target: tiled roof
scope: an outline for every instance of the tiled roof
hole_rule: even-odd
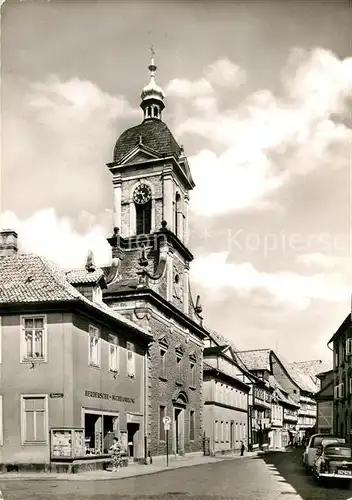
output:
[[[220,346],[228,346],[232,348],[238,364],[240,366],[247,371],[249,368],[245,364],[242,359],[238,354],[238,350],[234,343],[229,339],[223,335],[220,334],[214,330],[206,326],[204,327],[209,334],[210,338],[211,338]]]
[[[312,393],[317,392],[318,388],[310,376],[300,372],[283,358],[281,354],[280,355],[269,349],[258,349],[260,350],[242,351],[237,354],[242,358],[242,360],[249,370],[271,370],[270,360],[272,353],[276,356],[293,381],[301,390]]]
[[[123,159],[123,157],[138,145],[140,136],[142,137],[142,144],[154,150],[161,155],[167,155],[176,154],[178,157],[182,151],[166,124],[160,120],[152,120],[145,120],[140,124],[126,130],[117,140],[114,151],[114,161],[118,162]]]
[[[56,302],[79,301],[105,314],[111,318],[144,334],[150,336],[151,334],[139,326],[113,310],[103,303],[98,303],[90,301],[68,282],[65,272],[52,262],[42,257],[30,254],[21,254],[21,255],[2,257],[0,259],[0,304],[11,304]]]
[[[301,390],[312,393],[318,392],[318,388],[311,378],[311,377],[299,371],[294,367],[286,360],[282,356],[275,353],[275,354],[289,375]]]
[[[332,369],[331,363],[325,363],[321,360],[313,360],[309,361],[296,362],[290,363],[290,366],[301,373],[305,374],[309,376],[315,381],[317,374],[328,371]]]
[[[0,303],[49,302],[74,300],[78,298],[80,294],[75,288],[68,283],[63,272],[54,264],[41,257],[29,254],[24,255],[10,256],[0,258]]]
[[[271,371],[270,360],[270,353],[271,353],[270,349],[260,349],[258,350],[254,350],[242,351],[238,352],[238,354],[242,360],[249,370],[266,370]]]
[[[269,376],[269,383],[270,387],[274,388],[278,397],[281,401],[294,406],[298,407],[299,405],[289,396],[287,392],[275,378],[274,376],[270,375]]]
[[[104,273],[102,269],[97,268],[93,271],[88,271],[85,269],[73,269],[66,272],[66,276],[68,281],[72,284],[95,283],[97,283],[103,276],[104,278]]]

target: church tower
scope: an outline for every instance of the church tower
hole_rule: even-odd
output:
[[[113,162],[106,164],[113,176],[114,200],[114,236],[108,240],[112,247],[113,257],[119,268],[119,279],[123,281],[132,279],[144,273],[148,286],[188,316],[191,307],[189,293],[189,263],[194,259],[188,248],[189,235],[188,222],[189,193],[195,186],[183,148],[178,144],[168,127],[162,120],[162,113],[165,107],[163,90],[157,85],[155,77],[156,68],[153,52],[149,68],[151,81],[142,89],[140,106],[143,112],[143,121],[138,125],[128,129],[119,137],[114,148]]]
[[[201,308],[198,297],[195,305],[190,292],[189,269],[193,257],[188,248],[188,215],[189,193],[194,186],[186,156],[162,118],[165,96],[155,79],[156,66],[153,55],[149,66],[150,80],[141,93],[142,122],[122,133],[115,144],[113,161],[107,165],[112,175],[114,194],[114,233],[108,240],[112,250],[112,265],[104,270],[107,288],[104,292],[104,303],[151,332],[153,339],[144,355],[146,374],[146,405],[144,417],[145,448],[152,456],[165,454],[165,430],[163,426],[164,417],[168,417],[171,422],[169,437],[171,453],[181,455],[202,450],[203,433],[203,363],[203,342],[207,335],[202,323]],[[136,377],[136,384],[143,378]]]

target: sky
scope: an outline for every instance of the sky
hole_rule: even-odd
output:
[[[2,134],[0,227],[12,227],[18,231],[20,250],[46,256],[64,267],[82,267],[89,248],[93,250],[97,265],[109,264],[110,252],[106,239],[112,232],[113,186],[106,164],[111,161],[116,140],[125,129],[141,122],[140,91],[149,81],[148,67],[152,43],[158,68],[156,78],[166,94],[166,108],[162,117],[186,152],[196,186],[191,195],[190,226],[190,246],[195,258],[191,265],[192,293],[201,297],[206,325],[231,339],[239,349],[273,348],[290,360],[333,359],[326,343],[350,311],[351,255],[351,170],[352,10],[348,1],[185,1],[110,1],[6,0],[1,9]]]

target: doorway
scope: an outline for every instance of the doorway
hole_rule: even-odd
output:
[[[174,450],[175,454],[179,455],[183,455],[184,451],[184,410],[181,408],[174,408],[174,427],[175,431],[174,436],[175,436],[174,441]]]
[[[139,424],[137,423],[127,423],[127,431],[128,453],[128,458],[133,459],[137,456],[136,455],[138,444],[138,438]]]

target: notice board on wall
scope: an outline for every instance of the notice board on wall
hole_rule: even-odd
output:
[[[51,430],[51,459],[73,459],[77,457],[81,457],[85,455],[84,442],[84,430],[80,428],[79,429],[73,428],[56,428]]]

